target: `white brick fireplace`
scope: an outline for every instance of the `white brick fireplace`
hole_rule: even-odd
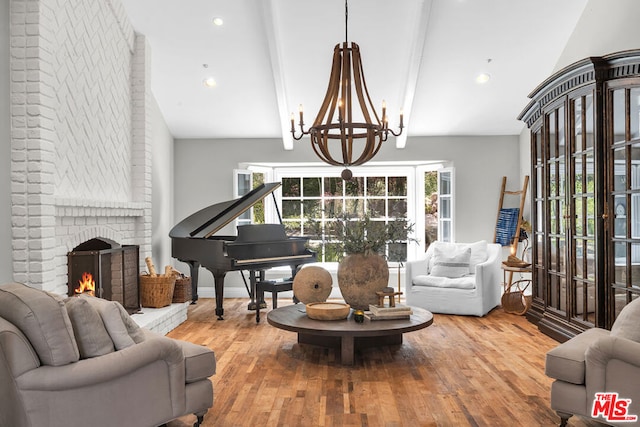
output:
[[[96,237],[102,237],[123,244],[140,245],[140,260],[151,253],[151,157],[149,48],[143,36],[135,34],[119,0],[70,1],[66,0],[11,0],[11,59],[11,161],[12,242],[14,280],[60,294],[67,293],[67,253],[80,243]]]

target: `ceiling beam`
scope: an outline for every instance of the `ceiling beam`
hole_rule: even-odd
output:
[[[400,149],[404,148],[406,144],[413,105],[421,65],[424,52],[424,48],[429,20],[431,13],[433,0],[423,0],[420,13],[416,15],[416,22],[415,26],[416,30],[409,61],[407,75],[405,80],[406,84],[404,91],[404,100],[403,107],[404,121],[406,124],[406,131],[396,138],[396,148]]]
[[[274,4],[273,0],[262,0],[257,2],[259,7],[266,39],[267,43],[278,108],[284,150],[293,150],[293,139],[290,130],[289,112],[287,106],[286,86],[284,80],[282,57],[279,48],[277,41],[275,28],[278,28],[274,11]]]

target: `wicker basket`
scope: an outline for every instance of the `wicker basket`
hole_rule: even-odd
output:
[[[531,295],[526,295],[521,291],[509,291],[504,293],[501,299],[501,303],[503,308],[505,312],[513,314],[522,315],[527,312],[531,305]]]
[[[148,275],[140,275],[140,299],[142,307],[159,308],[171,305],[173,296],[176,278],[172,275],[168,276],[158,276],[152,277]]]
[[[191,300],[192,296],[191,281],[191,277],[177,277],[175,283],[172,302],[175,303],[183,303]]]

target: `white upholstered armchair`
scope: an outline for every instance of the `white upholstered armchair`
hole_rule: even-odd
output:
[[[483,241],[472,243],[448,243],[436,241],[430,245],[424,257],[418,260],[406,262],[405,287],[406,304],[423,308],[435,313],[483,316],[499,304],[502,290],[500,273],[501,253],[501,246]]]

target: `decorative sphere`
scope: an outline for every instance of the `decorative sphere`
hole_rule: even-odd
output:
[[[324,268],[317,266],[309,266],[300,270],[295,276],[293,283],[293,291],[296,298],[301,302],[305,304],[321,302],[325,302],[331,293],[333,280],[330,273]]]
[[[353,176],[353,175],[352,171],[348,169],[344,169],[341,174],[342,179],[346,181],[351,180]]]

